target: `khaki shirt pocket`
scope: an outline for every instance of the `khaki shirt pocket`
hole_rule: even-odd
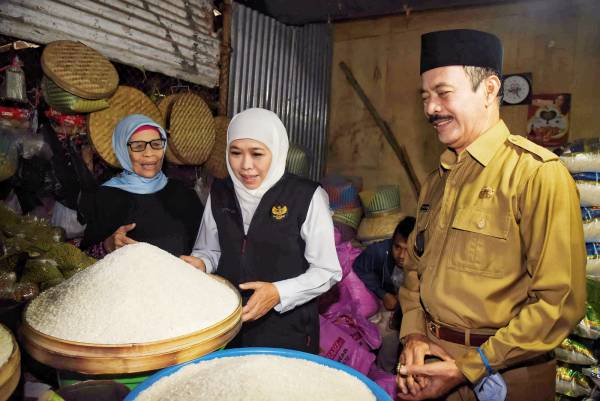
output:
[[[506,258],[507,246],[507,239],[510,228],[510,218],[508,213],[497,210],[488,210],[469,208],[459,208],[452,222],[451,230],[449,232],[449,249],[450,253],[447,257],[449,267],[456,270],[468,272],[490,277],[499,277],[503,275],[504,260],[503,254]]]

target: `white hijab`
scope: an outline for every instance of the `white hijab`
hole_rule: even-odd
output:
[[[286,128],[276,114],[271,111],[260,108],[250,108],[234,116],[229,125],[227,133],[226,163],[229,174],[233,182],[235,191],[241,210],[245,233],[247,232],[253,216],[263,195],[274,185],[279,181],[284,174],[289,144]],[[237,139],[252,139],[262,143],[272,152],[272,160],[267,175],[258,188],[254,189],[248,189],[237,178],[233,172],[228,160],[229,148],[230,144]]]

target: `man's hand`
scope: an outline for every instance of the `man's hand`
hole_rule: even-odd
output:
[[[128,237],[127,238],[127,233],[135,228],[136,223],[131,223],[131,224],[120,226],[111,236],[107,238],[103,241],[103,245],[106,251],[110,253],[121,247],[125,245],[138,243],[136,241]]]
[[[385,293],[382,300],[383,304],[386,309],[386,310],[391,311],[395,310],[398,304],[398,300],[396,296],[393,294],[389,293]]]
[[[204,261],[201,259],[193,256],[181,255],[180,258],[181,259],[191,265],[200,270],[204,272],[206,272],[206,267]]]
[[[276,305],[280,302],[279,292],[274,284],[266,282],[249,282],[238,285],[243,290],[255,290],[242,310],[242,322],[257,320],[268,312]]]
[[[443,360],[452,360],[449,354],[439,346],[431,341],[425,336],[421,334],[412,334],[405,337],[405,345],[399,360],[401,365],[420,366],[424,365],[426,356],[435,356]],[[397,380],[398,386],[401,394],[407,395],[408,394],[415,395],[428,386],[430,378],[426,376],[418,376],[402,374],[398,371]]]
[[[401,400],[412,401],[431,399],[436,399],[445,395],[453,389],[467,380],[456,365],[455,360],[443,360],[445,361],[428,363],[423,365],[410,365],[402,366],[398,375],[418,376],[428,378],[429,384],[420,391],[415,394],[409,394],[399,393],[398,396]]]

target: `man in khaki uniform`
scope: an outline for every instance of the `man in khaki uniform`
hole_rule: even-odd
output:
[[[398,379],[400,399],[415,400],[438,398],[450,400],[477,400],[473,387],[478,384],[484,385],[487,375],[500,376],[508,393],[506,399],[519,401],[554,400],[556,364],[550,353],[571,331],[584,314],[586,258],[578,193],[571,176],[554,154],[520,136],[511,135],[499,116],[502,58],[502,45],[495,35],[471,30],[452,30],[423,34],[421,58],[422,95],[425,114],[436,130],[439,140],[449,148],[441,155],[439,168],[430,175],[420,194],[416,226],[409,239],[405,282],[399,293],[404,315],[400,335],[405,347],[400,359]],[[490,400],[504,399],[503,395],[485,396],[480,392],[478,398]],[[428,356],[438,357],[441,361],[423,364]]]

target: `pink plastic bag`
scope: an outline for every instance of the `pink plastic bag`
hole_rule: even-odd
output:
[[[357,307],[357,311],[359,314],[367,319],[377,313],[379,309],[379,301],[373,293],[367,289],[363,282],[353,270],[337,285],[341,286],[340,291],[343,292],[345,287]]]
[[[398,389],[396,380],[396,376],[381,369],[375,364],[373,364],[367,375],[367,376],[383,389],[393,400],[397,400]]]
[[[362,347],[353,338],[327,319],[320,316],[320,350],[319,354],[329,359],[334,360],[351,367],[366,375],[369,371],[375,360],[375,355]]]
[[[339,328],[348,334],[362,346],[366,349],[376,349],[380,347],[382,339],[378,329],[377,325],[371,322],[356,312],[356,304],[352,302],[338,302],[333,304],[322,313],[322,316],[335,324]]]

